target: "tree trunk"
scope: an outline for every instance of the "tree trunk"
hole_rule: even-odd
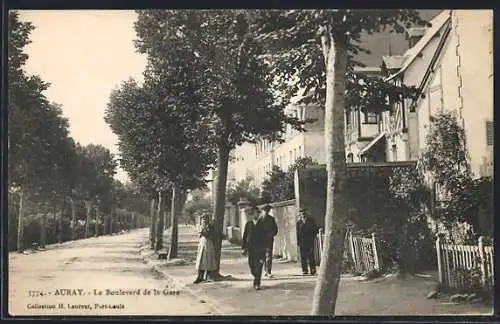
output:
[[[168,261],[178,256],[178,213],[180,202],[180,193],[178,193],[175,187],[172,189],[171,206],[171,214],[170,231],[171,229],[170,236],[170,245],[168,257]]]
[[[220,269],[221,253],[222,243],[223,225],[225,209],[225,202],[227,178],[229,155],[230,151],[229,146],[221,146],[218,151],[217,164],[217,175],[215,181],[215,190],[214,213],[214,222],[216,235],[215,246],[217,270],[217,275],[220,275]]]
[[[172,201],[169,202],[171,203],[166,205],[164,215],[165,217],[165,230],[168,230],[171,226],[172,214]]]
[[[156,198],[153,198],[151,201],[150,214],[151,222],[150,233],[150,237],[151,249],[153,249],[153,251],[155,247],[156,235],[156,209],[155,211],[156,203]]]
[[[322,36],[323,50],[326,68],[326,83],[327,89],[325,107],[325,140],[327,175],[325,227],[325,239],[318,276],[313,296],[312,315],[334,315],[343,258],[344,240],[346,229],[346,211],[345,200],[342,196],[342,190],[343,184],[346,178],[345,143],[344,125],[345,105],[345,90],[348,54],[343,44],[335,44],[331,34]]]
[[[43,212],[40,226],[41,226],[40,233],[40,247],[44,248],[46,245],[46,231],[47,217],[47,213],[45,212]]]
[[[59,223],[58,242],[60,245],[63,241],[63,238],[64,222],[65,201],[65,199],[63,199],[61,207],[60,215],[59,219]]]
[[[116,208],[113,208],[111,211],[110,215],[109,224],[109,233],[110,235],[114,233],[113,222],[113,216],[117,215],[116,214]]]
[[[52,213],[53,219],[54,229],[55,233],[57,229],[57,216],[56,218],[57,210],[57,206],[55,198],[52,206]]]
[[[68,198],[70,199],[71,209],[71,221],[72,225],[71,230],[71,240],[76,240],[76,225],[77,227],[76,220],[76,207],[73,199],[72,198]]]
[[[89,225],[91,215],[92,203],[88,201],[85,201],[86,210],[86,214],[85,231],[85,238],[88,238],[89,232]]]
[[[164,219],[163,214],[165,202],[165,200],[163,196],[165,192],[158,192],[158,204],[157,208],[158,222],[156,229],[156,238],[155,251],[160,251],[163,247],[163,239],[164,229],[163,231],[164,223]]]
[[[98,207],[96,207],[95,210],[95,230],[94,235],[95,237],[99,236],[99,215],[100,217]]]
[[[24,238],[23,236],[24,232],[24,221],[23,217],[24,207],[24,193],[22,187],[20,191],[19,204],[18,218],[17,239],[17,250],[19,253],[23,252],[24,248],[23,244]]]
[[[119,213],[117,213],[117,221],[115,225],[116,225],[115,228],[115,232],[117,233],[121,230],[121,226],[123,217],[122,217],[124,212],[123,210]]]

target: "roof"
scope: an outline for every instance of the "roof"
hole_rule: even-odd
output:
[[[384,132],[383,132],[379,134],[374,139],[359,151],[359,155],[363,155],[365,153],[379,141],[384,137],[385,137],[386,133]]]
[[[430,22],[432,26],[428,28],[422,38],[411,48],[405,52],[403,60],[401,69],[397,72],[386,79],[387,82],[392,79],[406,70],[415,59],[418,55],[426,46],[429,42],[450,19],[451,19],[449,10],[445,10],[438,15],[433,19]]]
[[[401,68],[403,61],[404,57],[401,55],[395,55],[393,56],[383,56],[382,59],[383,62],[387,68],[387,69],[391,70],[392,69],[397,69]]]

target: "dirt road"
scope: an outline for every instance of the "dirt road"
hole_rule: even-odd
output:
[[[13,253],[9,254],[9,314],[14,315],[42,315],[46,316],[59,315],[210,315],[214,311],[207,305],[201,303],[186,292],[180,291],[167,279],[144,264],[138,252],[139,247],[143,241],[144,229],[121,235],[100,237],[66,243],[62,246],[28,255]]]

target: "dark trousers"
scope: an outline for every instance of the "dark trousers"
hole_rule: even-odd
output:
[[[265,273],[270,274],[271,274],[272,267],[273,251],[272,245],[270,248],[266,248],[265,251],[265,261],[264,265]]]
[[[256,253],[249,252],[248,255],[248,262],[250,269],[251,273],[254,278],[253,284],[256,285],[260,286],[263,266],[263,258]]]
[[[314,257],[314,250],[312,245],[304,245],[306,246],[301,246],[299,247],[300,251],[300,255],[301,261],[302,271],[305,273],[309,272],[312,274],[316,273],[316,265]]]

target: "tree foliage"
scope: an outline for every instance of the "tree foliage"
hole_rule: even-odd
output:
[[[295,171],[298,169],[305,168],[309,166],[319,165],[312,157],[299,157],[288,169],[287,172],[282,171],[278,166],[273,166],[271,172],[268,172],[268,178],[262,183],[262,203],[268,203],[295,199],[294,181]]]
[[[184,207],[183,213],[185,218],[186,223],[195,224],[197,223],[199,217],[204,214],[209,214],[210,216],[213,212],[213,202],[211,198],[207,196],[207,190],[195,190],[191,192],[191,200],[187,201]]]
[[[237,206],[237,205],[241,198],[245,198],[252,204],[258,204],[260,197],[260,189],[253,184],[254,180],[253,177],[247,177],[247,178],[237,182],[229,182],[227,189],[227,201],[231,203],[232,205]]]
[[[189,69],[184,69],[183,76],[189,76],[187,80],[183,78],[183,85],[189,84],[190,91],[185,94],[199,101],[196,105],[201,108],[199,122],[193,124],[199,127],[208,126],[207,136],[202,137],[207,145],[213,144],[217,151],[216,197],[214,215],[218,235],[217,250],[220,252],[229,152],[237,146],[248,141],[254,141],[259,138],[278,139],[286,122],[301,129],[301,122],[284,114],[282,104],[276,99],[269,86],[272,81],[267,63],[261,58],[262,48],[250,34],[248,18],[245,12],[238,10],[147,10],[138,12],[139,18],[135,26],[138,37],[137,47],[141,53],[147,53],[150,64],[149,70],[156,75],[180,65],[175,59],[189,60]],[[183,53],[176,52],[175,58],[171,55],[173,48]]]
[[[8,20],[8,113],[9,125],[8,132],[9,206],[9,247],[21,251],[35,241],[41,244],[56,242],[56,235],[60,243],[62,239],[71,239],[71,227],[79,226],[68,213],[73,208],[79,214],[82,201],[87,200],[95,202],[100,201],[98,208],[103,212],[109,212],[114,199],[110,194],[116,164],[110,152],[101,146],[91,145],[84,147],[75,142],[69,133],[69,122],[63,115],[63,108],[59,104],[50,102],[43,93],[50,86],[37,75],[28,75],[24,68],[28,57],[24,49],[30,42],[30,34],[34,27],[31,23],[20,21],[17,11],[9,11]],[[54,215],[59,215],[58,219],[46,219],[49,212]],[[72,208],[65,208],[71,202]],[[76,215],[76,222],[82,218]],[[23,235],[26,229],[27,236]]]
[[[428,245],[433,241],[427,218],[431,218],[445,226],[448,238],[453,240],[460,239],[462,244],[476,244],[479,235],[483,235],[488,237],[492,236],[493,208],[493,190],[491,178],[472,179],[469,163],[467,157],[465,132],[459,124],[455,114],[447,112],[437,115],[431,119],[430,131],[426,138],[426,148],[419,157],[417,168],[396,170],[390,179],[390,188],[392,197],[396,199],[401,206],[400,210],[407,209],[409,213],[403,213],[405,226],[399,231],[404,234],[399,240],[399,246],[409,246],[401,254],[401,259],[414,270],[419,266],[423,266],[422,257],[431,253],[433,247]],[[464,222],[472,226],[472,230],[460,238],[454,230],[456,224]],[[438,227],[433,227],[434,235],[438,234]]]
[[[479,235],[488,235],[492,233],[488,228],[492,221],[492,178],[473,179],[467,155],[465,130],[459,125],[456,114],[449,112],[445,112],[431,118],[430,130],[426,138],[426,147],[419,158],[418,163],[419,168],[405,174],[397,175],[393,178],[393,191],[396,196],[407,201],[420,202],[420,205],[413,205],[413,210],[422,211],[428,210],[433,211],[431,215],[438,221],[444,224],[450,234],[457,223],[467,223],[473,226],[474,233],[467,239],[476,240]],[[431,189],[433,192],[433,202],[431,205]]]
[[[272,74],[276,79],[276,84],[280,92],[285,93],[287,98],[303,95],[302,102],[323,104],[326,99],[326,84],[325,45],[334,45],[344,47],[348,52],[348,62],[346,72],[345,110],[360,109],[365,111],[378,112],[390,109],[391,105],[406,98],[414,98],[417,94],[417,88],[389,83],[377,78],[355,73],[355,68],[365,65],[355,59],[359,52],[370,53],[360,42],[362,31],[371,35],[389,28],[399,34],[412,25],[427,25],[428,23],[420,18],[417,11],[412,9],[378,10],[329,9],[323,10],[266,10],[254,15],[254,28],[268,50],[266,54],[272,65]]]

